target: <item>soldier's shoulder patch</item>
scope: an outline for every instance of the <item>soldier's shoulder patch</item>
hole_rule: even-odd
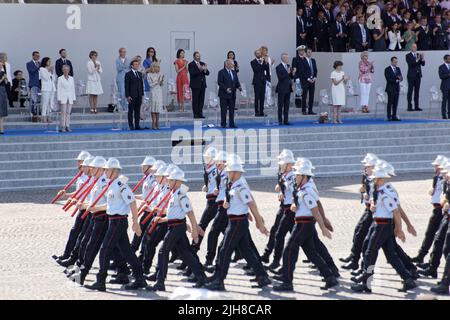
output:
[[[120,181],[118,181],[118,186],[122,186],[122,182]]]

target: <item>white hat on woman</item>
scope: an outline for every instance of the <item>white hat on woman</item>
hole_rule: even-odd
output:
[[[141,166],[153,166],[156,161],[156,159],[154,157],[150,156],[146,156],[142,163],[141,162]]]
[[[157,169],[161,166],[166,166],[166,163],[165,162],[161,160],[157,160],[157,162],[156,160],[152,166],[153,171],[154,170],[159,170]]]
[[[177,169],[181,169],[179,167],[174,164],[168,164],[170,165],[166,166],[166,169],[164,174],[165,176],[169,176],[171,172]]]
[[[294,164],[296,162],[292,154],[286,153],[280,157],[279,155],[278,160],[279,158],[278,163],[279,165],[292,164]]]
[[[396,176],[394,167],[391,164],[384,160],[380,160],[379,158],[375,167],[376,168],[381,168],[385,170],[391,176]]]
[[[450,162],[448,158],[447,157],[443,157],[443,158],[440,164],[439,163],[439,168],[441,168],[441,169],[445,167],[447,163],[448,163]]]
[[[228,154],[227,159],[227,163],[237,163],[242,164],[244,163],[240,157],[240,156],[234,153],[230,153],[232,154]]]
[[[109,158],[104,167],[104,169],[122,169],[121,165],[120,164],[119,160],[113,157],[112,157],[110,158]]]
[[[279,155],[278,154],[277,158],[280,159],[286,156],[292,156],[292,158],[294,157],[293,152],[289,149],[283,149]]]
[[[154,174],[156,176],[164,176],[167,168],[167,166],[163,164],[159,165]]]
[[[367,153],[363,160],[360,162],[364,164],[366,163],[368,159],[378,159],[378,157],[373,153]]]
[[[85,151],[81,151],[77,157],[76,160],[83,161],[90,156],[91,156],[89,152]]]

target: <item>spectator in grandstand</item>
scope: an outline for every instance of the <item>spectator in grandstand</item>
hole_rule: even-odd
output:
[[[116,84],[118,92],[118,96],[120,99],[120,103],[124,111],[127,107],[127,100],[125,96],[125,90],[124,83],[125,75],[130,69],[130,61],[126,56],[126,49],[124,48],[120,48],[119,51],[119,57],[117,58],[115,62],[116,70],[117,74],[116,75]]]
[[[433,37],[433,41],[432,48],[435,50],[445,50],[448,48],[447,41],[447,37],[446,30],[443,28],[441,16],[439,14],[435,16],[433,21],[430,25],[430,26],[432,30]]]
[[[328,52],[330,51],[330,47],[329,24],[325,16],[325,12],[321,10],[318,12],[318,16],[314,23],[313,28],[314,37],[315,51]]]
[[[371,85],[373,81],[372,76],[374,72],[374,67],[373,63],[368,60],[368,53],[369,52],[365,51],[361,53],[361,59],[358,66],[359,72],[358,80],[360,87],[360,100],[361,110],[364,114],[369,112],[369,101]]]
[[[428,18],[424,17],[420,19],[420,26],[415,30],[419,33],[417,33],[417,38],[418,50],[431,50],[432,48],[432,30],[429,28],[427,19]]]
[[[402,37],[404,45],[403,51],[410,51],[413,44],[416,44],[417,38],[417,33],[413,28],[413,24],[412,22],[408,22],[406,26],[406,29],[402,36]]]
[[[152,121],[152,130],[160,130],[159,121],[159,116],[163,109],[163,94],[162,89],[164,82],[164,75],[160,71],[160,66],[159,61],[151,64],[150,71],[147,76],[148,81],[151,88],[151,100],[150,109]]]
[[[402,45],[401,44],[404,40],[402,39],[400,30],[398,28],[399,24],[395,22],[389,29],[388,34],[389,43],[388,50],[391,51],[398,51],[402,49]]]
[[[313,34],[313,27],[314,21],[317,15],[315,6],[313,6],[313,1],[311,0],[307,0],[304,2],[304,6],[303,10],[304,14],[304,18],[306,22],[306,31],[307,35],[306,38],[307,46],[312,48],[314,39]]]
[[[175,69],[177,74],[176,81],[177,100],[179,109],[180,111],[184,112],[185,92],[189,89],[188,68],[188,62],[185,58],[185,50],[179,49],[176,55],[176,59],[174,62]]]
[[[32,53],[32,60],[27,63],[26,66],[29,76],[28,86],[29,86],[31,93],[31,105],[32,121],[34,122],[38,121],[38,115],[39,111],[38,108],[39,104],[38,94],[40,91],[39,68],[40,68],[40,54],[37,50]]]
[[[57,99],[60,104],[61,110],[61,121],[59,131],[62,132],[71,132],[70,125],[70,119],[71,111],[73,104],[76,99],[75,87],[74,80],[70,73],[71,67],[67,64],[62,64],[62,70],[63,74],[58,78],[57,85]]]
[[[446,54],[444,57],[444,64],[440,65],[438,71],[441,82],[440,88],[442,92],[442,97],[443,97],[442,101],[441,110],[443,119],[450,119],[450,55]]]
[[[306,45],[306,40],[307,34],[306,27],[306,23],[305,19],[303,15],[303,8],[298,8],[297,12],[296,23],[296,29],[297,47],[301,45]]]
[[[154,47],[148,47],[146,53],[146,57],[143,62],[143,66],[147,75],[150,71],[150,68],[153,62],[157,62],[158,60],[156,56],[156,51]],[[146,75],[144,78],[144,96],[149,99],[151,89],[147,79]]]
[[[97,114],[98,96],[103,94],[101,79],[101,75],[103,71],[100,61],[97,60],[98,54],[96,51],[91,51],[89,54],[89,60],[87,63],[87,70],[88,74],[87,81],[86,92],[89,96],[90,112],[93,114]]]
[[[351,25],[351,47],[357,52],[361,52],[369,49],[371,41],[370,34],[369,30],[365,24],[365,18],[362,14],[358,19],[358,22]]]
[[[334,52],[345,52],[348,38],[348,34],[347,27],[343,21],[342,16],[339,12],[336,16],[336,20],[334,22],[330,23],[329,34],[332,40],[333,53]]]
[[[237,73],[239,73],[239,66],[237,61],[236,60],[235,52],[233,51],[228,51],[227,56],[227,60],[231,59],[233,61],[234,65],[234,71]]]
[[[380,21],[379,29],[377,28],[373,29],[372,31],[372,35],[373,51],[386,51],[387,43],[386,45],[387,35],[387,28],[385,28],[383,23],[384,22]]]
[[[4,118],[8,115],[7,111],[8,103],[7,95],[5,85],[6,87],[7,81],[8,82],[6,73],[4,70],[4,63],[1,59],[0,62],[0,134],[4,135]]]
[[[42,106],[41,115],[42,113],[42,122],[50,123],[49,115],[54,108],[54,101],[56,90],[56,76],[54,72],[54,68],[51,59],[48,57],[44,57],[41,62],[41,66],[39,70],[39,78],[41,82]]]
[[[73,77],[73,67],[71,62],[68,58],[67,60],[67,50],[65,49],[60,49],[59,52],[60,58],[56,60],[55,65],[55,72],[58,78],[59,77],[63,75],[63,66],[65,65],[69,65],[70,69],[69,75],[72,77]]]
[[[332,122],[342,124],[340,116],[341,107],[346,105],[346,98],[345,85],[349,78],[349,77],[345,75],[344,71],[342,70],[343,64],[341,61],[335,61],[333,65],[334,70],[331,74],[330,78],[332,83],[332,103],[333,105],[331,114]]]

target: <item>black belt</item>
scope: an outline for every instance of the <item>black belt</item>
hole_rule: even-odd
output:
[[[378,224],[392,224],[393,220],[394,219],[386,218],[374,218],[375,223]]]
[[[307,223],[311,223],[315,222],[315,221],[314,217],[309,217],[303,216],[305,217],[296,217],[295,220],[295,224]]]
[[[94,213],[93,214],[93,218],[95,219],[101,217],[106,216],[107,212],[106,214],[106,211],[99,211]]]
[[[247,213],[243,215],[237,215],[229,214],[228,217],[230,221],[235,221],[244,220],[248,219],[248,215]]]
[[[217,205],[220,207],[223,207],[224,201],[217,201]]]
[[[292,204],[290,204],[284,205],[283,203],[282,207],[285,212],[288,211],[292,210],[290,209]]]
[[[186,219],[169,219],[167,222],[169,227],[175,226],[179,225],[184,224],[186,223]]]
[[[435,204],[437,203],[433,204],[434,208],[442,208],[441,204]]]
[[[217,198],[217,195],[213,194],[207,194],[206,197],[207,200],[213,200]]]
[[[117,215],[109,215],[108,218],[110,220],[120,220],[127,219],[128,215],[119,215],[115,214]]]

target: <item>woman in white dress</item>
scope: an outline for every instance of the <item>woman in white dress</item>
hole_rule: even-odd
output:
[[[345,84],[349,79],[349,77],[345,75],[344,71],[342,70],[343,64],[341,61],[335,61],[333,65],[334,70],[331,74],[330,78],[332,83],[332,104],[333,102],[332,111],[332,119],[333,123],[342,123],[340,116],[341,107],[346,104],[346,99]]]
[[[70,75],[70,65],[63,65],[62,69],[63,75],[58,78],[57,87],[57,99],[60,104],[61,108],[61,119],[60,132],[71,132],[70,125],[70,117],[72,106],[76,98],[74,80]]]
[[[150,71],[147,76],[148,82],[151,88],[151,96],[150,109],[152,120],[152,129],[160,129],[159,124],[159,115],[163,108],[163,95],[162,88],[164,80],[164,75],[160,73],[160,66],[158,62],[153,62],[150,68]]]
[[[41,108],[42,122],[50,123],[49,115],[52,109],[54,109],[54,101],[56,90],[55,81],[56,83],[56,75],[54,74],[54,70],[51,59],[48,57],[44,57],[42,60],[40,69],[39,70],[39,78],[41,81],[41,90],[42,106]]]
[[[103,91],[101,81],[101,73],[103,72],[100,61],[97,60],[98,53],[95,51],[91,51],[89,55],[90,60],[88,61],[87,66],[88,76],[87,81],[86,92],[89,96],[90,112],[96,114],[97,112],[98,96],[103,94]]]

